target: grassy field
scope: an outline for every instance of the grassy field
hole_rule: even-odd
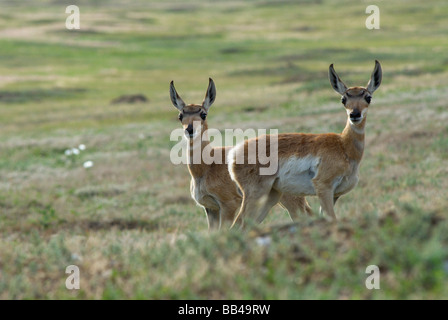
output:
[[[65,6],[50,0],[35,2],[10,0],[0,3],[0,299],[416,299],[448,299],[448,108],[448,84],[448,5],[446,0],[377,2],[381,12],[381,30],[367,30],[365,8],[373,2],[320,0],[182,1],[70,1],[81,9],[81,30],[66,30]],[[347,85],[366,85],[377,58],[383,65],[383,83],[374,98],[367,122],[366,149],[361,167],[359,185],[334,207],[340,220],[336,225],[316,216],[289,228],[271,228],[290,221],[285,211],[276,206],[257,233],[208,232],[205,215],[190,197],[188,168],[169,162],[171,130],[181,127],[167,90],[172,79],[186,103],[200,103],[211,76],[215,81],[218,95],[208,118],[209,126],[222,130],[229,128],[277,128],[281,132],[341,132],[347,117],[327,78],[328,67],[331,62]],[[382,287],[378,290],[365,289],[366,269],[370,265],[380,266]],[[66,266],[77,265],[81,274],[80,290],[66,290]],[[111,103],[118,95],[143,94],[150,100],[145,103]],[[78,155],[65,155],[65,150],[85,145]],[[318,211],[318,199],[308,198],[314,210]],[[93,161],[93,168],[83,168],[85,161]]]

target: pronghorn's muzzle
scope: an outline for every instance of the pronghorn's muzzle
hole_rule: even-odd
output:
[[[360,110],[355,110],[350,113],[350,120],[354,123],[356,123],[362,120],[362,116],[360,112],[358,111]]]
[[[193,139],[193,134],[194,130],[193,128],[193,124],[189,124],[185,130],[185,135],[191,139],[192,137]]]

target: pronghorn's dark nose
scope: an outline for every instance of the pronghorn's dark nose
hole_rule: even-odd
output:
[[[354,110],[350,113],[350,118],[353,119],[357,119],[361,117],[361,112],[360,114],[359,110],[356,109]]]
[[[192,136],[193,134],[193,124],[189,124],[186,129],[185,132],[186,130],[186,134]]]

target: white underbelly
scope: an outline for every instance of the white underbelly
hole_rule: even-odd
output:
[[[359,180],[358,175],[358,163],[353,161],[351,164],[351,169],[348,175],[339,177],[335,180],[334,185],[334,195],[339,196],[347,193],[354,188],[357,184]]]
[[[292,157],[280,164],[278,175],[274,187],[276,189],[283,193],[288,193],[305,196],[310,195],[315,195],[315,191],[312,180],[318,173],[318,166],[320,162],[319,158],[311,156],[309,156],[302,158]]]

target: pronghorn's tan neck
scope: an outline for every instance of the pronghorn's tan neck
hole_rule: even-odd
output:
[[[349,118],[345,127],[341,135],[342,139],[346,152],[348,156],[351,160],[360,161],[363,155],[364,147],[365,134],[365,130],[366,116],[360,123],[356,125],[351,123]]]
[[[207,132],[208,127],[206,122],[204,122],[201,129],[200,133],[195,137],[189,141],[188,148],[189,159],[188,166],[190,173],[193,178],[200,178],[209,170],[210,166],[203,161],[203,152],[204,148],[210,144],[210,141]]]

